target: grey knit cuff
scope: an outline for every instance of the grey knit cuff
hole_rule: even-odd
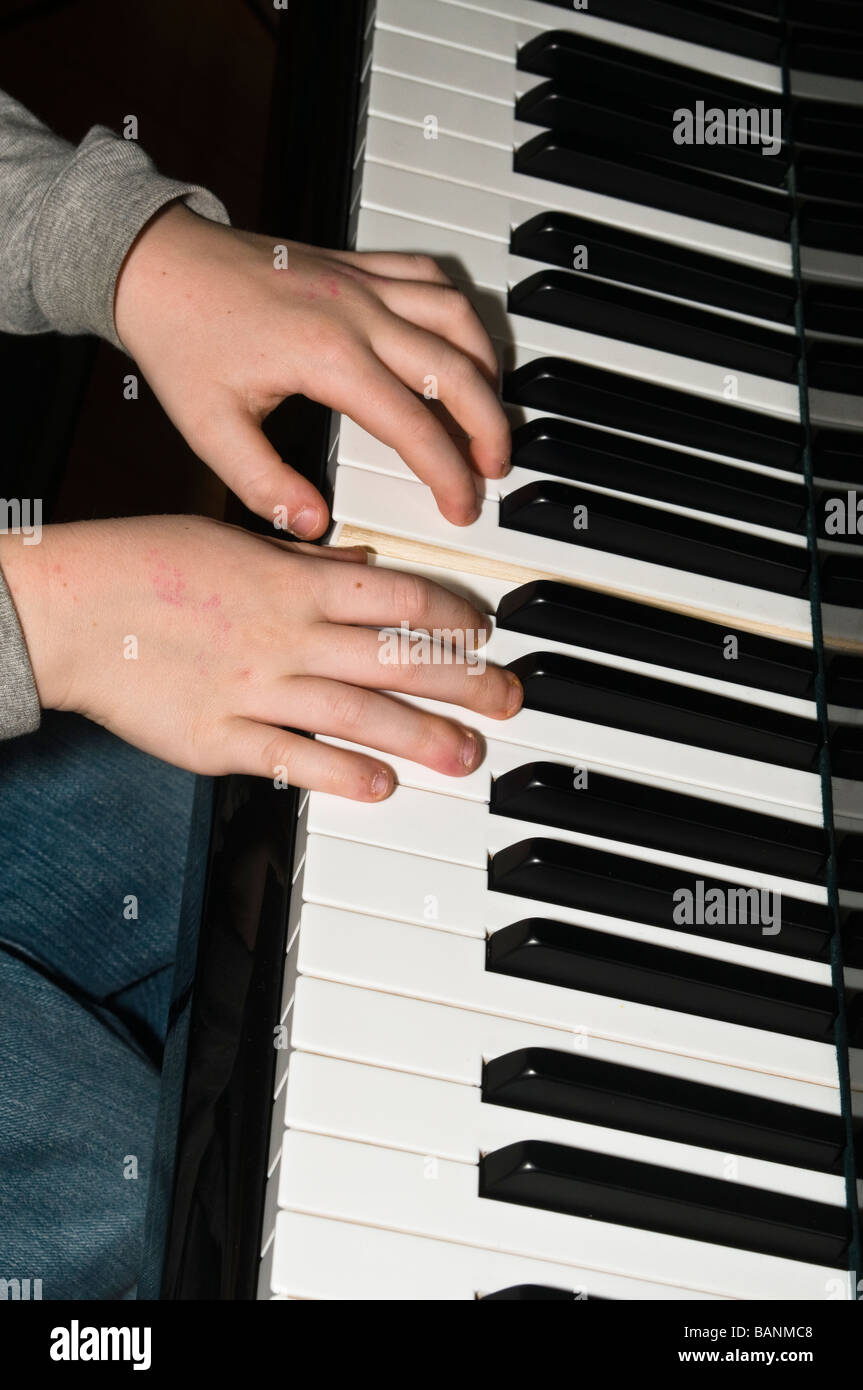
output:
[[[36,221],[33,251],[33,294],[47,320],[62,334],[94,333],[123,348],[115,329],[113,309],[116,281],[126,255],[139,232],[161,207],[181,197],[195,213],[227,225],[230,219],[222,203],[205,188],[162,177],[136,141],[120,139],[103,126],[93,127],[45,196]]]
[[[24,638],[11,597],[3,576],[0,571],[0,671],[3,675],[0,690],[0,740],[32,732],[40,725],[40,705]]]

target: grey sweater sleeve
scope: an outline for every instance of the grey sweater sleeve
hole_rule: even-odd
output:
[[[201,216],[225,223],[230,220],[221,202],[202,187],[162,177],[136,141],[119,138],[102,126],[92,128],[77,149],[55,135],[19,103],[0,91],[0,331],[28,335],[54,330],[66,334],[93,333],[120,347],[113,316],[115,284],[125,256],[140,230],[163,205],[181,198]],[[0,573],[0,739],[32,731],[39,723],[38,702],[25,644],[8,590]]]

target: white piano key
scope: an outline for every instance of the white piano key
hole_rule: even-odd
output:
[[[412,1236],[364,1225],[307,1216],[293,1211],[280,1211],[277,1218],[274,1239],[262,1264],[259,1296],[352,1301],[469,1301],[522,1284],[537,1284],[571,1291],[576,1299],[589,1302],[591,1298],[626,1300],[710,1300],[713,1296],[700,1291],[588,1269],[522,1257],[463,1244]]]
[[[667,775],[668,769],[661,770],[647,766],[632,766],[619,760],[603,761],[603,753],[619,754],[614,739],[609,739],[607,749],[589,747],[586,739],[581,749],[573,748],[563,755],[550,754],[548,750],[489,738],[484,741],[484,760],[475,771],[462,778],[452,778],[415,762],[388,754],[386,760],[395,773],[398,785],[430,791],[454,799],[488,803],[492,779],[532,761],[550,761],[570,768],[574,766],[635,780],[664,789],[721,801],[744,810],[767,813],[799,823],[819,826],[823,824],[822,812],[815,796],[804,808],[781,803],[766,803],[763,799],[726,788],[718,799],[713,788]],[[861,816],[859,784],[838,783],[848,788],[837,823],[841,829],[858,830]],[[347,740],[318,735],[328,744],[364,752],[363,746]]]
[[[346,1140],[394,1148],[475,1166],[483,1155],[516,1142],[532,1140],[556,1143],[648,1163],[691,1174],[727,1180],[732,1158],[735,1183],[840,1206],[845,1204],[844,1180],[837,1176],[675,1141],[483,1102],[481,1089],[298,1052],[291,1063],[284,1127]]]
[[[613,225],[662,237],[666,241],[787,274],[792,266],[789,246],[784,242],[651,207],[581,190],[564,184],[514,171],[512,153],[499,148],[450,137],[443,140],[424,140],[414,127],[371,115],[366,126],[365,165],[363,171],[363,200],[366,205],[407,215],[411,204],[392,190],[405,188],[405,180],[389,181],[379,173],[375,176],[375,165],[414,172],[426,186],[425,203],[438,208],[431,220],[481,234],[501,236],[502,225],[508,229],[540,211],[558,210],[601,220]],[[499,215],[501,199],[511,199],[509,220],[502,223]],[[495,199],[478,199],[468,195],[471,190],[497,195]],[[414,216],[424,220],[425,208],[414,205]]]
[[[571,1037],[579,1030],[617,1042],[676,1053],[735,1068],[748,1068],[821,1088],[837,1085],[836,1056],[832,1045],[789,1036],[488,971],[485,964],[485,940],[444,929],[445,921],[397,921],[369,916],[358,896],[358,909],[351,911],[319,907],[313,902],[305,903],[300,938],[300,968],[305,981],[309,977],[508,1020]],[[369,875],[378,869],[382,854],[363,846]],[[435,891],[441,878],[436,864],[434,876],[428,875],[424,886]],[[299,1040],[295,1045],[311,1051],[331,1051]],[[474,903],[465,899],[465,914],[470,914]],[[410,1069],[391,1057],[388,1065]],[[296,1020],[300,986],[294,1004]]]
[[[282,1208],[569,1264],[583,1265],[654,1281],[688,1285],[709,1293],[741,1298],[813,1299],[824,1298],[837,1275],[837,1270],[622,1226],[477,1197],[477,1171],[463,1164],[437,1161],[432,1179],[421,1156],[291,1131],[286,1136],[280,1172],[279,1198]]]
[[[786,1068],[772,1071],[755,1066],[759,1055],[746,1057],[742,1065],[711,1060],[692,1049],[688,1036],[683,1043],[658,1031],[644,1043],[592,1030],[586,1018],[569,1029],[542,1026],[526,1020],[428,1002],[422,999],[339,984],[309,976],[298,979],[291,1038],[294,1049],[476,1086],[481,1085],[483,1062],[521,1048],[548,1048],[569,1053],[588,1051],[592,1058],[783,1102],[831,1114],[841,1114],[837,1067],[828,1068],[823,1085],[788,1076]],[[851,1083],[863,1093],[863,1075]]]
[[[454,527],[442,518],[428,489],[416,481],[363,468],[364,433],[354,428],[343,435],[332,513],[335,521],[425,543],[507,565],[575,581],[625,597],[652,600],[690,614],[756,630],[788,640],[811,640],[811,616],[808,600],[749,587],[580,545],[510,530],[499,525],[497,501],[484,500],[479,518],[469,527]],[[851,629],[860,625],[860,617],[848,610]]]
[[[488,216],[494,194],[470,196],[472,190],[458,187],[447,194],[465,231],[477,231],[502,240],[501,229],[526,220],[536,212],[563,206],[612,224],[658,236],[675,245],[689,246],[791,274],[791,254],[785,243],[711,223],[544,180],[527,180],[539,189],[536,208],[529,210],[522,201],[521,176],[511,171],[510,197],[517,201],[502,200],[501,216]],[[409,80],[437,92],[424,115],[460,110],[449,105],[447,92],[473,97],[498,111],[499,127],[488,113],[477,117],[476,129],[493,135],[493,143],[498,143],[504,130],[510,148],[524,141],[528,127],[515,120],[515,99],[541,80],[500,61],[381,29],[376,36],[374,72]],[[399,180],[399,170],[368,164],[362,169],[364,201],[384,200],[393,212],[431,224],[451,225],[452,207],[441,208],[439,189],[421,173],[407,173]],[[851,284],[863,282],[863,256],[803,246],[800,252],[805,279]],[[447,177],[446,157],[440,161],[441,177]]]
[[[515,91],[510,91],[508,106],[463,92],[446,89],[439,85],[382,70],[375,64],[369,79],[369,112],[371,116],[403,122],[417,130],[417,137],[422,143],[453,137],[495,146],[511,154],[513,148],[540,133],[545,128],[516,120],[514,111]],[[531,82],[520,81],[519,87],[527,90],[541,82],[542,78],[533,78]],[[430,120],[434,121],[433,134],[429,129]],[[498,71],[501,65],[487,63]]]
[[[562,268],[510,253],[506,244],[499,240],[432,225],[419,228],[415,220],[392,213],[383,213],[362,204],[358,213],[355,247],[358,251],[422,252],[434,257],[452,278],[463,285],[492,289],[501,294],[540,270],[558,270]],[[793,337],[793,326],[757,318],[712,304],[706,308],[720,320],[742,321]],[[704,309],[702,302],[654,291],[656,300]],[[579,275],[591,280],[603,280],[582,270]]]
[[[482,662],[471,668],[481,675],[486,663],[504,666],[540,650],[588,660],[596,665],[641,674],[692,690],[712,693],[759,707],[772,709],[812,720],[817,719],[817,707],[813,701],[701,675],[676,668],[620,656],[614,653],[533,636],[496,627],[481,652]],[[385,640],[400,645],[402,636],[396,629],[381,629],[382,654]],[[849,723],[860,722],[859,712],[849,711]],[[495,613],[492,607],[487,613],[493,623]],[[717,632],[717,643],[723,635]]]
[[[809,812],[819,807],[821,787],[819,775],[684,744],[524,708],[508,721],[493,720],[471,713],[469,724],[485,739],[531,749],[542,758],[548,755],[581,765],[586,763],[660,777],[667,776],[678,789],[701,788],[715,799],[728,800],[728,793],[758,800],[762,811],[793,815],[796,808]],[[399,700],[464,723],[464,709],[441,702],[400,695]],[[843,813],[859,821],[863,816],[859,784],[850,783],[842,805]],[[465,779],[449,779],[448,785],[457,796]],[[519,762],[529,760],[523,751]],[[483,777],[477,785],[487,785]]]
[[[513,56],[504,61],[466,48],[458,48],[387,28],[378,28],[375,35],[370,86],[376,72],[439,89],[441,101],[452,93],[482,100],[496,110],[502,128],[508,129],[516,99],[543,81],[543,77],[517,70]]]
[[[485,871],[489,856],[526,838],[547,837],[560,842],[581,845],[705,877],[714,877],[816,903],[827,904],[827,887],[685,855],[491,813],[487,805],[455,798],[441,798],[434,793],[400,785],[386,801],[370,805],[317,791],[311,795],[308,832],[443,861]]]
[[[389,29],[503,59],[513,58],[517,48],[543,32],[559,29],[580,33],[586,38],[614,44],[648,55],[780,93],[782,89],[781,70],[775,65],[594,17],[586,10],[574,12],[553,8],[550,14],[547,6],[535,0],[490,0],[486,3],[463,3],[459,0],[377,0],[377,29]]]
[[[328,908],[369,915],[481,939],[516,921],[543,916],[668,949],[829,986],[831,969],[827,963],[785,955],[777,949],[763,950],[756,931],[749,946],[597,912],[489,890],[486,872],[451,860],[442,860],[363,840],[314,835],[310,839],[311,867],[305,878],[305,902]],[[630,847],[618,845],[618,852],[627,853]],[[533,837],[541,836],[539,829],[533,828]]]
[[[771,941],[769,951],[762,950],[758,932],[754,930],[752,947],[718,940],[703,932],[690,933],[597,912],[489,890],[486,871],[447,860],[436,859],[378,845],[315,834],[309,837],[304,889],[305,903],[393,920],[439,931],[481,939],[516,921],[540,915],[663,947],[826,984],[830,982],[829,964],[781,954]]]

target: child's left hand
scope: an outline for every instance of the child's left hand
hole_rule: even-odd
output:
[[[456,525],[468,525],[478,514],[477,474],[497,478],[508,469],[511,433],[497,394],[498,367],[492,344],[473,308],[432,260],[422,256],[327,251],[226,228],[174,202],[149,223],[128,255],[118,281],[114,312],[118,334],[190,446],[254,512],[270,520],[283,517],[294,533],[308,540],[321,535],[328,523],[327,505],[312,484],[281,460],[260,429],[262,420],[287,396],[299,392],[347,415],[397,452],[431,488],[443,515]],[[469,461],[420,396],[429,377],[435,379],[438,397],[469,439]]]

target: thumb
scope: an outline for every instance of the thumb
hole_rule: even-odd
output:
[[[259,423],[249,415],[238,410],[216,416],[208,425],[205,439],[198,438],[192,445],[206,464],[216,473],[249,509],[282,530],[307,539],[312,539],[322,534],[328,523],[328,509],[323,498],[313,484],[283,461],[264,435]]]

